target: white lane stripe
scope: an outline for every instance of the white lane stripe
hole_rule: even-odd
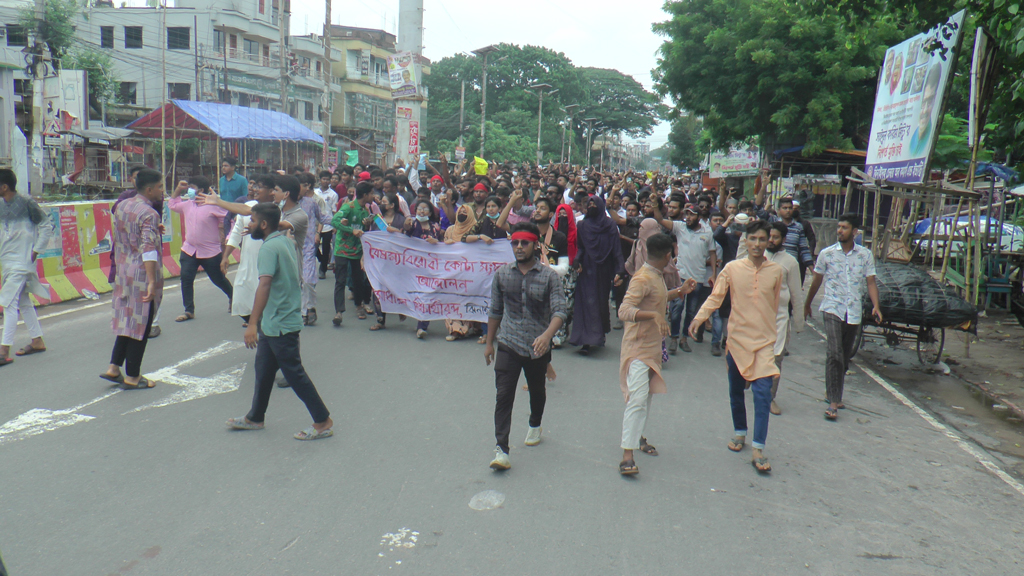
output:
[[[109,305],[110,301],[104,301],[102,302],[96,302],[86,305],[41,316],[39,316],[39,321],[77,312],[105,305]],[[173,285],[168,285],[163,288],[167,289],[178,288],[181,284],[175,284]],[[19,320],[18,324],[19,326],[24,325],[24,321]]]
[[[1024,485],[1019,482],[1007,473],[997,464],[991,460],[979,450],[964,440],[962,436],[937,420],[889,383],[879,375],[859,362],[852,362],[873,380],[885,389],[899,401],[952,441],[961,449],[970,455],[986,469],[1019,493],[1024,496]],[[816,327],[808,323],[810,327],[824,339],[828,338]]]

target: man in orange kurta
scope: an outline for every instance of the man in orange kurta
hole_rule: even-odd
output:
[[[646,240],[645,261],[632,277],[626,294],[618,310],[618,316],[625,326],[620,355],[620,384],[626,403],[623,421],[622,441],[623,459],[619,467],[620,473],[626,475],[635,474],[639,471],[633,458],[633,450],[638,449],[653,455],[658,454],[652,445],[648,445],[643,435],[651,403],[650,393],[665,393],[666,389],[661,373],[663,338],[668,335],[669,328],[665,315],[668,300],[680,297],[692,291],[697,285],[691,278],[684,285],[669,291],[666,287],[663,270],[669,263],[672,253],[672,240],[665,234],[655,234]]]
[[[764,255],[768,242],[770,226],[765,221],[754,221],[747,226],[746,237],[747,257],[730,262],[718,276],[713,291],[689,327],[692,336],[721,304],[727,293],[731,292],[732,309],[728,324],[727,358],[731,405],[735,436],[728,446],[730,450],[738,452],[743,448],[747,433],[747,422],[744,392],[746,388],[752,388],[754,403],[753,465],[760,473],[772,470],[763,452],[767,435],[773,377],[780,374],[774,360],[774,346],[777,338],[776,313],[784,278],[782,266],[766,259]]]

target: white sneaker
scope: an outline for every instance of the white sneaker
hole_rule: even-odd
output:
[[[424,330],[420,329],[416,331],[416,337],[419,339],[424,339],[427,334],[428,333]]]
[[[494,470],[508,470],[511,466],[510,461],[508,456],[501,448],[496,446],[495,451],[495,455],[490,464],[490,468]]]
[[[541,440],[541,436],[542,428],[538,426],[539,427],[529,427],[528,433],[525,442],[526,446],[534,446],[539,444]]]

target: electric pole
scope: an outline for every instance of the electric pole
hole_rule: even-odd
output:
[[[481,111],[480,138],[479,155],[482,159],[484,155],[485,133],[486,100],[487,84],[487,62],[489,54],[498,50],[497,46],[492,45],[472,51],[473,53],[482,58],[481,98]]]
[[[587,167],[589,168],[591,164],[592,135],[593,127],[593,122],[597,121],[597,118],[592,117],[590,118],[585,118],[584,120],[587,124],[588,128],[587,133]]]
[[[325,0],[325,20],[323,32],[324,52],[324,75],[322,79],[325,83],[324,102],[321,108],[321,118],[324,140],[322,158],[322,167],[326,168],[328,164],[328,150],[330,143],[330,139],[332,119],[332,104],[333,100],[332,89],[332,75],[333,75],[331,54],[332,46],[330,31],[332,0]]]
[[[461,83],[460,105],[459,126],[459,146],[460,148],[464,146],[463,138],[464,126],[464,116],[465,94],[465,79]]]
[[[31,73],[33,80],[32,113],[32,134],[30,154],[29,179],[29,195],[41,196],[42,192],[43,168],[43,133],[45,129],[43,111],[44,87],[47,63],[50,59],[48,47],[41,41],[42,35],[41,29],[45,19],[45,0],[35,0],[34,11],[36,23],[36,31],[34,35],[32,68]]]
[[[553,87],[545,83],[531,85],[532,89],[536,90],[536,95],[539,100],[537,139],[537,162],[539,166],[542,162],[541,140],[542,132],[542,118],[543,102],[544,96],[555,94],[558,90],[545,91]],[[532,95],[535,93],[530,90],[523,90]]]

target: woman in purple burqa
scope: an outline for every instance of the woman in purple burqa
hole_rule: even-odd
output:
[[[588,355],[592,346],[604,346],[605,336],[611,329],[609,310],[609,298],[613,283],[620,282],[624,274],[624,264],[618,228],[607,214],[604,200],[597,196],[589,196],[584,219],[577,226],[577,251],[575,266],[579,272],[575,300],[573,324],[569,344],[581,347],[580,354]]]

